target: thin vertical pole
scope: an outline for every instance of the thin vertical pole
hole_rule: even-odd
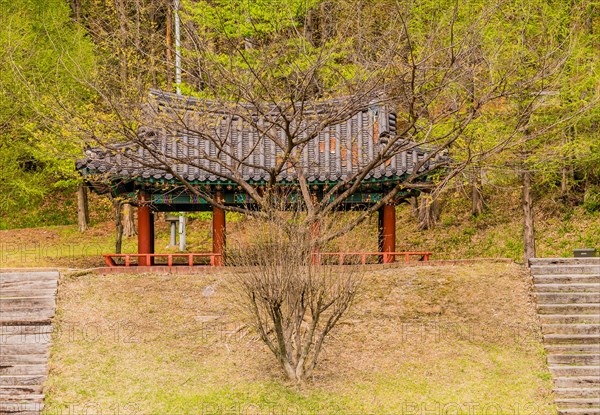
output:
[[[174,15],[175,37],[175,66],[176,74],[175,72],[176,93],[181,96],[182,69],[181,68],[181,43],[180,20],[179,10],[180,8],[180,0],[174,0]],[[179,221],[179,232],[180,236],[179,241],[179,250],[183,253],[186,249],[186,219],[182,212],[180,212]]]
[[[181,94],[181,87],[180,89],[181,81],[181,53],[180,21],[179,11],[180,5],[180,0],[174,0],[174,15],[175,37],[175,60],[176,78],[175,76],[176,90],[177,94]]]
[[[183,253],[186,249],[186,218],[183,214],[183,212],[180,212],[179,221],[179,250]]]

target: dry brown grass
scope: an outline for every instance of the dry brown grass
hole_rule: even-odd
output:
[[[553,414],[551,384],[540,345],[534,306],[529,293],[529,278],[525,270],[513,264],[476,264],[456,266],[400,268],[366,272],[363,290],[354,307],[333,334],[313,379],[302,389],[287,383],[264,345],[238,321],[225,293],[229,279],[226,274],[183,276],[147,275],[81,276],[61,281],[57,326],[62,329],[52,349],[48,399],[49,409],[88,405],[106,412],[119,407],[122,413],[262,413],[270,408],[277,413],[333,413],[422,414],[414,408],[434,408],[440,415],[460,407],[466,413]]]

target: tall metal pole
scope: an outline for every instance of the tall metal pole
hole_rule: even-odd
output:
[[[176,93],[181,96],[181,83],[182,79],[181,72],[181,45],[180,22],[179,10],[180,8],[180,0],[174,0],[174,15],[175,37],[175,64],[176,74],[175,78],[176,88]],[[179,250],[183,252],[186,250],[186,219],[182,211],[180,212],[179,219]]]
[[[179,9],[180,7],[180,0],[174,0],[174,15],[175,37],[175,60],[176,76],[175,80],[176,84],[176,91],[179,96],[181,93],[181,87],[180,89],[181,81],[181,55],[180,50],[181,46],[180,25]]]

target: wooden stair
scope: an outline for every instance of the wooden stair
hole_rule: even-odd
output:
[[[560,415],[600,415],[600,258],[562,258],[558,259],[530,259],[530,266],[536,296],[538,313],[542,327],[543,338],[548,357],[548,365],[554,379],[555,401]]]
[[[55,313],[56,305],[56,295],[59,273],[54,271],[47,272],[0,272],[0,415],[40,415],[44,406],[43,384],[47,378],[48,368],[48,355],[51,342],[52,328],[51,321]]]

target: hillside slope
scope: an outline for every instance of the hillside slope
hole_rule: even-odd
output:
[[[207,413],[408,414],[428,408],[436,413],[502,414],[531,413],[550,415],[556,413],[553,403],[551,377],[546,367],[527,271],[517,265],[492,262],[480,265],[392,269],[365,272],[363,288],[353,309],[333,334],[314,379],[301,389],[286,383],[265,347],[242,323],[226,295],[229,280],[226,273],[188,276],[124,275],[63,277],[60,283],[56,334],[51,355],[47,410],[52,411],[88,407],[99,413],[119,408],[121,413]]]
[[[429,230],[418,230],[418,223],[407,204],[397,207],[397,250],[429,250],[434,252],[433,259],[477,258],[481,257],[496,258],[503,257],[521,261],[523,253],[521,213],[518,191],[498,193],[488,200],[486,212],[478,217],[472,217],[465,207],[469,204],[460,194],[444,196],[441,216],[436,226]],[[75,225],[71,225],[5,230],[0,230],[0,267],[31,266],[92,267],[104,265],[100,253],[114,252],[115,239],[114,222],[108,221],[109,214],[102,198],[94,197],[94,225],[86,232],[80,235]],[[573,207],[560,201],[544,198],[536,206],[537,257],[559,257],[572,256],[573,248],[590,247],[600,247],[600,212],[586,212],[581,206]],[[375,214],[349,234],[331,243],[327,250],[336,251],[372,251],[377,249],[377,218]],[[191,220],[187,235],[189,251],[198,252],[210,251],[212,245],[210,233],[211,223],[210,213],[199,213]],[[244,227],[253,225],[251,221],[236,214],[227,214],[228,240],[232,241],[245,239]],[[168,252],[168,226],[161,214],[156,217],[156,252]],[[136,252],[137,238],[124,238],[123,252]]]

